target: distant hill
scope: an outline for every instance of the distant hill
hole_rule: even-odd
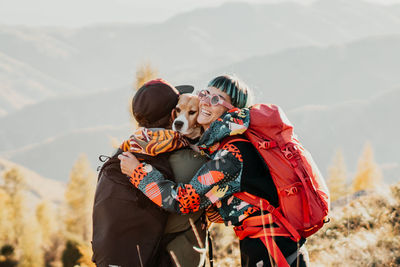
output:
[[[62,95],[74,90],[74,88],[54,79],[46,74],[41,72],[22,62],[8,56],[0,52],[0,109],[0,116],[7,113],[21,108],[27,105],[35,103],[42,100],[50,98],[57,95]]]
[[[0,26],[0,53],[6,56],[0,57],[0,65],[4,69],[17,68],[10,61],[19,62],[35,73],[28,73],[26,79],[32,82],[19,82],[13,72],[6,71],[0,78],[0,95],[5,95],[4,90],[16,92],[23,99],[31,99],[25,93],[28,87],[42,86],[45,91],[58,93],[56,84],[65,86],[65,90],[76,93],[112,88],[131,83],[136,67],[142,62],[148,60],[158,67],[162,75],[177,83],[186,83],[192,73],[207,73],[211,70],[258,55],[262,55],[300,46],[323,46],[342,43],[373,35],[400,34],[399,7],[378,5],[358,0],[351,1],[337,0],[333,1],[321,0],[309,5],[303,5],[289,2],[273,4],[258,4],[230,3],[217,7],[200,9],[178,15],[163,23],[139,25],[102,25],[76,29],[54,28],[36,28],[17,26]],[[0,103],[0,112],[6,114],[19,106],[12,106],[12,101]],[[53,81],[54,85],[44,83],[36,73],[41,73]]]
[[[82,129],[66,133],[44,141],[40,143],[30,146],[5,154],[6,157],[19,164],[34,170],[39,173],[55,180],[65,182],[68,180],[70,172],[79,155],[83,153],[87,155],[92,168],[94,170],[103,163],[99,161],[98,156],[103,155],[109,156],[117,149],[112,146],[115,139],[117,146],[129,137],[132,131],[128,130],[132,127],[129,123],[117,127],[105,126],[103,127]]]
[[[50,99],[30,106],[1,118],[0,123],[0,154],[6,152],[43,142],[48,139],[63,135],[81,129],[101,127],[109,125],[118,127],[129,122],[131,118],[129,110],[131,100],[134,90],[128,87],[118,88],[118,89],[93,93],[80,95],[60,97],[56,99]]]
[[[205,75],[197,74],[187,80],[199,85],[196,89],[202,88],[211,77],[226,72],[234,72],[254,89],[256,96],[256,102],[277,103],[287,110],[297,107],[312,104],[320,104],[325,105],[339,103],[356,99],[366,99],[384,90],[400,86],[400,35],[367,38],[346,44],[324,47],[316,47],[294,48],[273,54],[253,58],[215,70]],[[0,118],[0,153],[16,149],[48,139],[77,129],[110,125],[120,126],[130,120],[129,110],[130,100],[135,91],[131,87],[125,86],[116,89],[56,98],[41,102]]]
[[[0,156],[7,158],[32,169],[47,177],[61,181],[67,181],[69,173],[74,162],[81,153],[86,153],[94,169],[99,165],[98,156],[102,154],[110,155],[113,150],[111,143],[112,138],[116,138],[119,142],[129,137],[135,124],[129,112],[130,103],[134,90],[128,87],[81,95],[64,97],[40,102],[8,115],[0,119]]]
[[[10,161],[0,158],[0,173],[2,174],[12,168],[18,168],[21,172],[24,177],[27,184],[27,191],[29,192],[27,195],[28,199],[27,199],[30,206],[35,207],[37,203],[43,200],[47,200],[55,204],[61,204],[64,198],[65,183],[57,181],[53,179],[45,178],[37,173],[27,168]],[[0,180],[2,177],[0,174]]]
[[[388,36],[370,37],[349,43],[324,47],[306,47],[289,49],[278,53],[255,57],[220,68],[198,78],[198,80],[205,80],[222,73],[234,73],[253,88],[257,102],[277,103],[286,108],[293,108],[309,104],[325,105],[338,103],[355,99],[362,99],[370,97],[382,91],[400,86],[400,35]]]
[[[296,131],[306,148],[312,152],[314,158],[324,173],[326,172],[326,168],[330,164],[336,149],[342,148],[347,167],[350,172],[355,172],[358,159],[362,151],[365,142],[370,141],[374,151],[375,159],[381,166],[384,172],[385,180],[390,183],[398,181],[398,174],[400,171],[400,157],[397,151],[400,147],[398,140],[398,136],[400,136],[400,127],[397,123],[400,112],[400,89],[387,91],[365,100],[351,101],[330,106],[307,106],[291,110],[287,113],[288,117],[295,126]]]

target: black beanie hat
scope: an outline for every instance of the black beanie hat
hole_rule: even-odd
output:
[[[175,107],[179,98],[179,94],[178,90],[163,79],[155,79],[146,83],[140,88],[139,88],[132,101],[132,109],[133,115],[137,121],[141,126],[149,127],[150,124],[153,127],[166,127],[165,123],[168,123],[172,111]]]

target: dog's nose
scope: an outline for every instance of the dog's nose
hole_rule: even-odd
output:
[[[175,120],[174,125],[177,130],[180,130],[182,127],[184,123],[181,121],[176,121]]]

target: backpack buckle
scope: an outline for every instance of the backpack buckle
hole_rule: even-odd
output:
[[[287,196],[294,195],[298,192],[298,191],[297,187],[290,187],[292,188],[285,189],[286,194]]]
[[[266,208],[267,211],[272,214],[275,209],[272,205],[268,205]]]
[[[285,158],[289,160],[293,158],[293,154],[290,150],[289,147],[286,147],[282,149],[281,148],[281,152],[284,154]]]
[[[266,142],[265,141],[261,141],[259,142],[258,143],[258,149],[267,149],[266,144]]]
[[[274,141],[259,141],[258,143],[258,147],[259,151],[261,149],[265,149],[265,150],[276,147],[277,145],[278,144]]]

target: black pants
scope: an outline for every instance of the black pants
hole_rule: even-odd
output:
[[[241,267],[264,267],[275,266],[271,264],[269,254],[267,249],[263,242],[259,239],[247,238],[240,241],[241,261]],[[291,267],[308,267],[308,254],[306,249],[303,245],[305,241],[304,239],[300,240],[299,244],[293,241],[289,238],[281,237],[275,237],[275,241],[280,249],[282,253],[288,261],[292,261],[290,264]],[[297,258],[297,249],[299,245],[299,255]],[[273,258],[272,260],[273,264],[274,262]]]

